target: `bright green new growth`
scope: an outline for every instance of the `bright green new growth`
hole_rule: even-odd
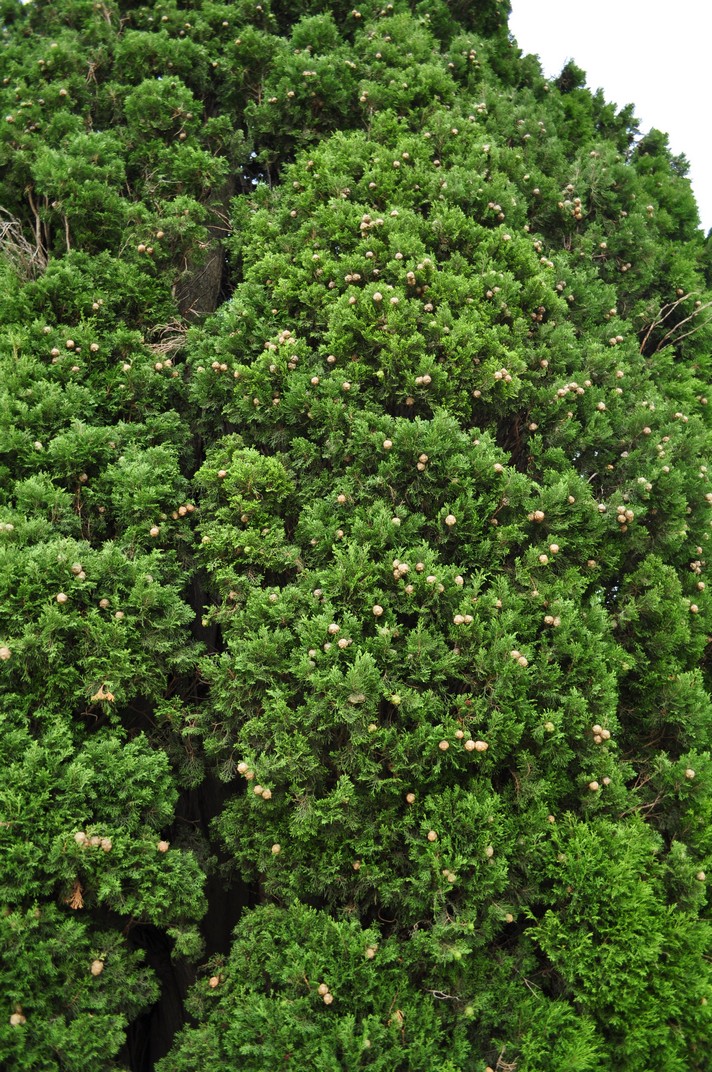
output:
[[[2,889],[0,1062],[13,1071],[103,1069],[437,1072],[701,1072],[708,1067],[712,775],[707,644],[712,622],[704,578],[712,499],[709,458],[710,257],[684,170],[658,130],[640,138],[631,106],[617,112],[571,63],[552,84],[506,35],[506,3],[218,4],[7,3],[3,4],[0,351],[0,885]],[[164,1018],[138,1019],[157,999],[160,976]]]

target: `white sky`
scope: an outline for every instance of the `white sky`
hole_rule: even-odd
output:
[[[538,54],[546,77],[557,77],[568,58],[587,72],[587,85],[594,90],[602,88],[606,98],[621,107],[633,102],[642,133],[654,127],[667,133],[673,154],[683,153],[691,163],[689,175],[699,207],[701,223],[706,232],[712,225],[712,0],[525,0],[513,0],[509,28],[524,53]]]

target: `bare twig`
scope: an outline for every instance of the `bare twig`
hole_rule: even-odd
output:
[[[26,192],[35,220],[35,241],[37,250],[42,248],[41,233],[41,218],[35,202],[32,195],[32,191],[31,187],[28,187]]]
[[[665,321],[678,306],[692,296],[691,292],[680,297],[677,301],[666,306],[662,306],[658,313],[654,316],[649,328],[640,346],[640,353],[643,353],[644,349],[653,330]]]
[[[651,354],[657,354],[663,347],[669,343],[677,344],[683,339],[698,331],[711,322],[709,318],[697,323],[687,331],[680,334],[680,329],[691,322],[696,321],[700,314],[712,307],[712,301],[704,304],[698,303],[692,313],[668,330],[655,347]],[[676,309],[684,302],[695,295],[692,291],[683,295],[674,302],[662,307],[652,320],[640,345],[640,354],[644,353],[653,331],[661,326]]]
[[[181,349],[185,342],[185,337],[190,325],[177,317],[164,324],[155,328],[153,332],[156,341],[150,343],[149,348],[156,356],[163,357],[171,355]]]
[[[668,332],[660,342],[655,351],[657,353],[668,341],[672,339],[673,334],[680,328],[698,317],[703,312],[712,307],[712,301],[705,304],[697,306],[694,312],[687,317]],[[681,335],[675,337],[674,342],[677,343],[683,338],[685,338],[699,330],[709,322],[709,318],[700,324],[696,324],[693,328]]]
[[[39,216],[32,205],[35,216],[35,242],[34,246],[25,238],[20,221],[10,215],[7,211],[0,207],[0,256],[10,263],[16,272],[25,280],[33,279],[42,274],[47,267],[47,255],[41,242],[39,231]]]

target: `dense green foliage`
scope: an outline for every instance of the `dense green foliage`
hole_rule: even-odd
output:
[[[712,612],[703,577],[710,530],[710,241],[700,233],[685,166],[656,129],[641,137],[631,108],[609,105],[572,62],[552,84],[509,37],[502,0],[343,4],[197,0],[181,3],[3,1],[0,146],[0,840],[0,1064],[14,1072],[160,1068],[160,1072],[369,1069],[385,1072],[704,1072],[709,1066],[712,931],[705,870],[712,873],[712,718],[708,649]],[[127,1043],[159,993],[158,977],[141,953],[158,933],[191,986],[178,1033],[142,1062]],[[238,883],[248,898],[227,952],[214,941],[216,901],[239,900]]]

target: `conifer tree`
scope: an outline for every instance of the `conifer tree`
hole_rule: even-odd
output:
[[[632,108],[609,105],[573,62],[551,83],[508,35],[506,2],[260,3],[3,0],[0,146],[0,713],[1,1065],[14,1070],[234,1070],[498,1072],[701,1072],[709,1067],[712,712],[707,651],[712,615],[704,581],[712,499],[709,459],[710,258],[685,170],[659,130],[641,136]]]

